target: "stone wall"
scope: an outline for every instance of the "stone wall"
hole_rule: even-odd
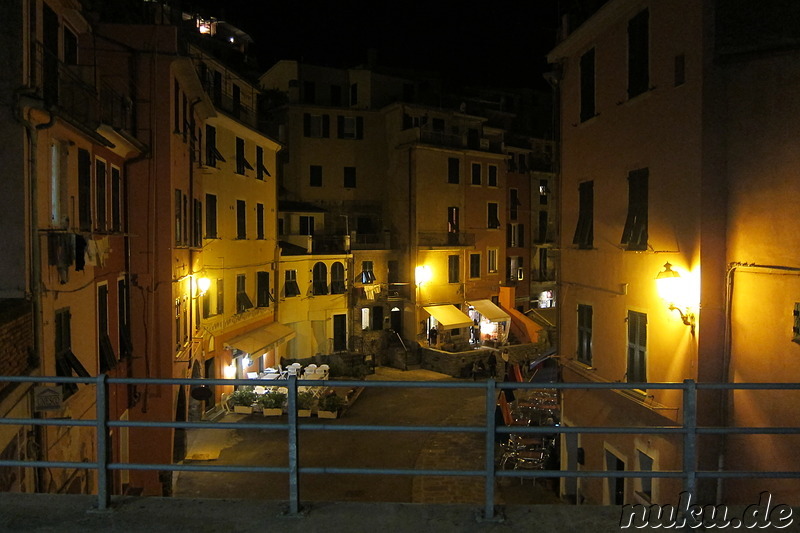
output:
[[[497,348],[485,347],[457,352],[440,351],[426,347],[420,347],[422,368],[458,378],[470,378],[474,361],[481,360],[486,367],[490,352],[495,352],[497,364],[496,375],[501,376],[503,371],[501,355],[502,350],[508,349],[510,363],[523,364],[537,358],[542,352],[543,345],[537,344],[523,344],[521,345],[508,345]]]

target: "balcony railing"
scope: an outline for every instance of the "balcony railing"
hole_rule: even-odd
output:
[[[0,382],[94,384],[96,393],[96,418],[79,420],[56,418],[0,418],[0,425],[29,426],[93,427],[96,431],[95,458],[84,461],[38,461],[0,460],[0,466],[88,469],[97,470],[97,510],[107,510],[110,504],[110,473],[115,470],[141,470],[272,473],[288,474],[289,512],[294,515],[300,514],[300,474],[345,474],[455,476],[480,477],[485,480],[483,519],[493,519],[495,511],[495,478],[669,478],[682,480],[684,490],[694,495],[698,479],[756,478],[799,479],[800,471],[750,470],[699,470],[698,465],[703,435],[800,435],[800,427],[781,426],[737,427],[698,426],[698,390],[729,391],[742,390],[773,391],[800,390],[800,383],[699,383],[689,380],[679,383],[564,383],[496,382],[491,379],[481,382],[457,382],[325,381],[323,385],[341,387],[465,388],[483,389],[485,393],[485,417],[483,425],[471,426],[383,426],[299,422],[297,414],[297,391],[299,386],[320,386],[320,381],[303,381],[292,377],[286,381],[288,392],[287,422],[278,424],[216,422],[212,426],[217,429],[287,430],[288,466],[278,466],[129,463],[112,461],[110,451],[112,430],[116,428],[209,429],[209,422],[172,422],[109,420],[110,385],[170,385],[207,386],[274,385],[274,381],[245,379],[151,379],[111,378],[104,374],[94,378],[0,376]],[[485,445],[484,469],[467,470],[382,468],[304,467],[300,465],[299,429],[312,431],[445,432],[482,434]],[[496,397],[504,389],[606,390],[624,392],[638,390],[681,390],[683,396],[682,421],[666,426],[497,426],[495,420]],[[681,470],[495,470],[495,439],[497,434],[511,434],[615,434],[679,436],[683,439]]]
[[[444,247],[457,246],[475,246],[475,234],[471,233],[455,232],[418,232],[418,246]]]
[[[46,106],[56,108],[77,122],[84,125],[93,130],[99,124],[99,104],[98,93],[94,86],[94,68],[90,66],[68,65],[59,60],[57,56],[45,49],[41,42],[37,42],[32,45],[32,61],[29,84],[36,89],[37,95],[43,99]]]
[[[484,138],[472,138],[467,135],[449,133],[442,131],[435,131],[428,129],[421,129],[419,133],[419,141],[426,144],[430,144],[443,147],[462,148],[486,152],[497,153],[501,153],[501,143]]]

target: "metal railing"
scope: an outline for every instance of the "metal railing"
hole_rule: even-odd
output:
[[[289,513],[300,514],[300,474],[354,474],[481,477],[485,480],[483,520],[491,520],[495,515],[495,479],[506,477],[531,478],[670,478],[683,480],[684,490],[694,493],[698,479],[745,478],[800,478],[800,471],[723,471],[698,469],[698,437],[702,435],[750,434],[771,435],[783,434],[800,435],[800,427],[704,427],[697,424],[698,390],[800,390],[800,383],[746,383],[742,384],[698,383],[690,379],[680,383],[496,383],[493,379],[484,382],[309,381],[292,378],[280,384],[288,387],[287,423],[247,424],[224,422],[213,423],[216,429],[258,429],[287,430],[288,466],[152,464],[112,462],[109,458],[109,428],[159,428],[188,429],[209,428],[209,422],[171,422],[110,420],[108,415],[109,385],[274,385],[275,381],[244,379],[154,379],[111,378],[102,373],[95,378],[12,376],[0,376],[0,382],[94,384],[96,388],[96,418],[79,420],[52,418],[44,419],[0,418],[0,425],[18,425],[96,427],[96,461],[34,461],[0,460],[0,466],[44,467],[94,469],[98,477],[98,510],[110,508],[109,473],[116,470],[153,470],[176,471],[272,473],[289,474]],[[299,422],[297,414],[297,386],[322,386],[410,388],[477,388],[485,391],[485,424],[478,426],[408,426],[340,424]],[[477,433],[485,436],[485,463],[483,469],[464,470],[384,468],[302,467],[299,463],[298,429],[316,431],[392,431]],[[642,389],[683,391],[683,418],[681,423],[670,426],[496,426],[495,413],[498,392],[506,389],[600,389],[620,391]],[[495,443],[496,434],[638,434],[683,435],[682,470],[627,470],[621,471],[593,470],[496,470]]]

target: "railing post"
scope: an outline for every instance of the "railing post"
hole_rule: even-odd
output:
[[[109,476],[108,465],[109,460],[108,433],[108,392],[107,375],[104,373],[97,376],[96,391],[96,421],[97,455],[98,495],[98,510],[107,510],[110,504]]]
[[[291,515],[296,515],[300,512],[299,499],[299,484],[298,451],[297,404],[297,376],[291,375],[288,380],[288,401],[287,405],[288,417],[288,457],[289,479],[289,511]]]
[[[496,384],[494,379],[490,378],[486,380],[486,420],[485,443],[485,503],[483,519],[488,521],[494,519],[494,498],[495,464],[495,437],[496,433],[495,429],[496,391]]]
[[[683,465],[683,470],[685,474],[684,486],[684,490],[688,492],[691,498],[696,498],[697,443],[697,386],[695,381],[690,379],[684,380],[683,409],[684,442]]]

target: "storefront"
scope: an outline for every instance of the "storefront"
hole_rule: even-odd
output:
[[[469,328],[473,323],[472,319],[461,311],[455,304],[446,304],[445,305],[427,306],[422,308],[431,315],[427,320],[428,339],[431,346],[437,346],[445,342],[450,342],[452,338],[462,334],[461,328]]]
[[[490,300],[487,299],[468,301],[470,308],[468,312],[472,324],[478,323],[478,338],[473,340],[482,344],[488,342],[493,342],[499,344],[503,344],[507,342],[510,323],[510,316],[503,310]]]

